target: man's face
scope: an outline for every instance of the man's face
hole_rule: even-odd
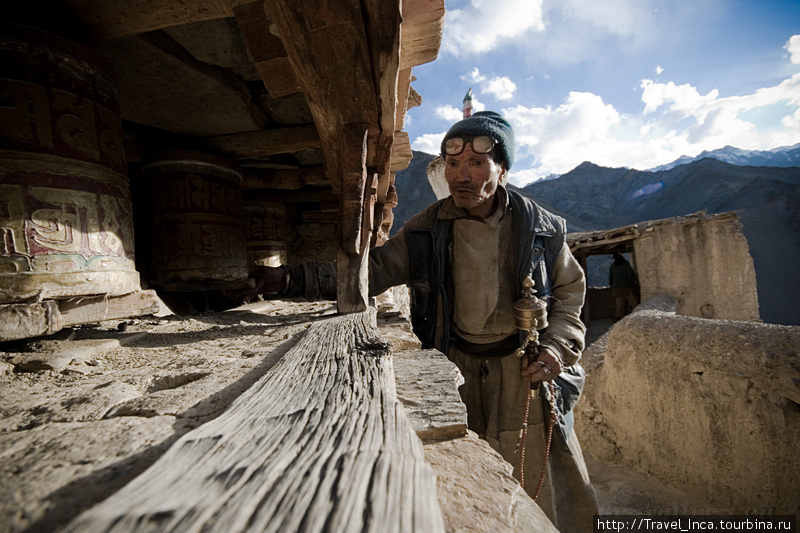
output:
[[[453,200],[457,206],[464,209],[472,216],[483,218],[490,216],[495,210],[495,196],[498,186],[504,182],[506,170],[494,161],[490,154],[479,154],[473,152],[471,143],[467,143],[462,152],[456,156],[446,155],[445,162],[445,178],[448,184]]]

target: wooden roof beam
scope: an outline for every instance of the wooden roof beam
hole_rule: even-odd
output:
[[[89,34],[94,41],[103,41],[141,34],[190,23],[230,17],[234,17],[234,7],[251,2],[253,0],[182,0],[178,2],[170,0],[60,0],[59,9],[67,16],[71,16],[83,26],[83,30]]]
[[[400,68],[404,69],[423,64],[433,61],[437,57],[441,43],[445,17],[445,5],[444,0],[403,0],[403,19],[400,58]]]
[[[320,147],[320,139],[315,126],[298,126],[295,127],[265,130],[205,138],[202,143],[206,148],[220,154],[223,154],[237,160],[258,157],[288,153]]]
[[[268,91],[273,98],[277,98],[302,92],[302,88],[289,62],[288,54],[280,37],[272,33],[274,28],[265,9],[264,0],[258,1],[235,7],[233,11],[238,25],[257,69]]]
[[[269,170],[245,169],[242,189],[267,189],[296,190],[306,186],[311,186],[330,187],[331,184],[321,167],[306,168],[279,170]]]

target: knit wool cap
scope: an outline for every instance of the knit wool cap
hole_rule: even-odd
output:
[[[445,146],[446,141],[452,137],[467,136],[489,135],[498,141],[497,148],[501,157],[505,161],[507,171],[511,168],[514,159],[515,143],[513,129],[509,122],[496,112],[490,111],[480,111],[467,118],[455,123],[446,134],[441,144],[441,156],[446,159]]]

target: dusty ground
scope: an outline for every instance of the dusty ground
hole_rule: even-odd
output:
[[[310,321],[335,311],[330,303],[263,302],[233,311],[203,314],[192,318],[166,316],[110,322],[58,334],[58,338],[0,344],[0,532],[52,532],[83,510],[106,497],[147,468],[182,434],[221,414],[235,398],[267,372],[294,343]],[[602,512],[645,512],[654,508],[675,508],[686,501],[680,493],[647,479],[589,460],[589,466],[600,496]],[[410,348],[408,327],[393,314],[382,314],[383,332],[395,342],[395,349]]]

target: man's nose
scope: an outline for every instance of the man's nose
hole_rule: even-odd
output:
[[[456,176],[456,181],[461,182],[470,182],[470,174],[468,166],[463,164],[458,166]]]

